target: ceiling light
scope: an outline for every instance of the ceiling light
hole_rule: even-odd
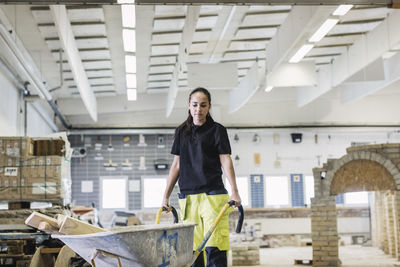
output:
[[[131,28],[135,28],[135,5],[123,5],[121,6],[122,18],[122,26],[125,27]]]
[[[312,44],[305,44],[295,53],[289,61],[291,63],[297,63],[315,46]]]
[[[127,89],[127,97],[128,101],[136,101],[137,99],[137,89]]]
[[[266,92],[270,92],[273,88],[273,86],[266,86],[265,91]]]
[[[126,87],[129,88],[136,88],[136,74],[126,74]]]
[[[309,40],[309,42],[317,42],[321,40],[339,21],[338,19],[327,19],[321,26],[311,37]]]
[[[136,2],[133,0],[117,0],[117,3],[120,4],[133,4]]]
[[[333,13],[334,16],[342,16],[346,14],[353,6],[354,5],[339,5],[339,6]]]
[[[132,55],[125,55],[125,68],[126,73],[136,73],[136,56]]]
[[[135,30],[129,29],[123,29],[123,38],[124,50],[127,52],[135,52],[136,48],[136,41]]]

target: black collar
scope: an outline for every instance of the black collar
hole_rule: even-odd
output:
[[[206,121],[205,123],[200,126],[195,125],[192,121],[192,131],[195,132],[200,131],[198,130],[208,129],[213,125],[214,121],[210,116],[207,116]]]

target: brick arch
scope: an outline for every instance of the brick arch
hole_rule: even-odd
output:
[[[335,195],[342,193],[354,191],[377,191],[390,189],[394,191],[396,196],[395,210],[400,210],[400,144],[379,144],[350,148],[346,149],[348,153],[339,159],[329,159],[322,167],[313,169],[314,180],[315,196],[311,201],[311,220],[312,236],[313,258],[313,266],[340,266],[338,241],[336,202]],[[392,232],[395,233],[394,229],[400,229],[400,215],[396,215]],[[391,246],[392,252],[394,248],[400,248],[400,241],[396,244]],[[397,240],[400,240],[400,232],[397,230]],[[400,249],[397,257],[400,259]]]
[[[366,176],[384,181],[386,184],[381,186],[386,189],[396,189],[396,186],[400,184],[400,172],[397,166],[389,159],[377,153],[366,151],[354,151],[348,153],[339,159],[335,160],[334,167],[327,172],[327,185],[330,193],[335,195],[340,193],[360,191],[375,191],[379,190],[374,188],[379,188],[379,185],[373,186],[369,180],[361,178],[361,176]],[[362,167],[367,168],[367,163],[371,163],[370,170],[374,172],[374,174],[369,174],[365,172],[361,175],[360,170],[362,173]],[[350,188],[346,189],[345,187],[338,185],[337,179],[342,179],[340,180],[352,186],[354,190]],[[357,167],[360,171],[350,169],[349,167]],[[384,177],[379,177],[378,172],[381,171]],[[348,178],[352,178],[350,181],[346,181],[343,175]],[[358,180],[362,184],[357,184]],[[348,176],[350,175],[355,175],[354,177]],[[345,190],[339,190],[340,187]],[[371,190],[366,189],[371,187]],[[399,186],[397,188],[400,189]],[[367,188],[363,189],[363,187]],[[337,191],[337,193],[333,192]]]
[[[393,176],[384,166],[377,162],[370,160],[360,159],[358,160],[353,160],[344,164],[335,174],[331,183],[330,192],[333,195],[349,192],[366,191],[395,190],[396,186]]]

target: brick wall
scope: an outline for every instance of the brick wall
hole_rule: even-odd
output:
[[[330,159],[320,168],[313,168],[315,195],[311,202],[312,237],[313,251],[313,266],[339,266],[337,221],[337,217],[335,196],[346,192],[363,191],[387,191],[383,193],[375,193],[372,211],[382,210],[372,216],[372,237],[378,240],[373,240],[373,244],[378,244],[385,252],[399,259],[399,210],[400,170],[400,144],[382,144],[351,147],[347,149],[347,154],[338,159]]]

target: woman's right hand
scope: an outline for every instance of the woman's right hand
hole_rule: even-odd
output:
[[[166,209],[168,213],[170,210],[171,212],[171,206],[169,204],[169,200],[168,198],[164,198],[162,203],[162,207]]]

